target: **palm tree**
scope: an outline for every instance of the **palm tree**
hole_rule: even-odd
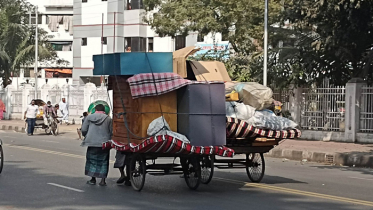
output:
[[[29,66],[35,62],[35,26],[28,26],[29,18],[28,12],[34,9],[32,5],[30,5],[24,0],[2,0],[0,3],[0,75],[3,80],[3,87],[6,87],[9,83],[12,73],[18,73],[22,67]],[[38,30],[39,56],[38,62],[51,61],[56,61],[58,58],[56,53],[47,39],[47,32],[39,28]]]

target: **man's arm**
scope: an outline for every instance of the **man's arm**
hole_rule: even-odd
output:
[[[28,107],[24,113],[24,119],[26,119],[26,115],[28,110]]]

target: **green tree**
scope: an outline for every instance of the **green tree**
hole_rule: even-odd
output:
[[[331,78],[331,83],[338,84],[344,84],[350,79],[354,77],[360,77],[372,82],[373,76],[373,1],[359,0],[299,0],[286,0],[284,6],[283,21],[289,21],[292,29],[289,33],[293,34],[299,39],[292,48],[286,50],[282,50],[286,55],[282,61],[292,61],[291,66],[299,66],[302,70],[303,79],[307,79],[307,81],[321,81],[324,77]]]
[[[3,87],[5,87],[9,84],[10,78],[12,73],[17,74],[22,67],[32,65],[35,61],[35,26],[28,26],[29,20],[28,11],[34,10],[33,6],[29,4],[24,0],[2,0],[0,3],[0,76],[3,80]],[[39,44],[38,48],[39,50],[39,62],[44,62],[48,61],[61,63],[65,61],[59,60],[56,53],[47,39],[47,32],[41,29],[38,29],[39,35],[38,34]]]
[[[253,45],[253,40],[258,40],[257,45],[261,46],[263,38],[264,16],[264,2],[255,0],[237,0],[235,1],[227,0],[144,0],[145,9],[152,14],[145,20],[156,32],[162,36],[186,35],[190,32],[198,32],[203,35],[210,33],[222,33],[224,40],[229,41],[236,53],[242,53],[249,54],[256,51],[257,46]],[[271,0],[269,6],[269,24],[277,23],[281,8],[280,4],[280,0]],[[152,12],[155,8],[157,12]]]

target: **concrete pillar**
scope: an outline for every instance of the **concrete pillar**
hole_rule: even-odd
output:
[[[92,103],[93,101],[92,97],[93,95],[93,91],[97,89],[95,84],[94,84],[90,82],[86,84],[85,83],[84,90],[84,110],[87,110],[91,102]]]
[[[361,90],[362,88],[365,84],[364,80],[363,80],[359,78],[353,78],[346,84],[345,111],[346,109],[345,116],[345,141],[348,142],[356,142],[356,135],[360,128],[360,110]]]
[[[301,125],[301,112],[302,100],[302,96],[303,88],[298,87],[293,89],[293,94],[290,94],[289,102],[290,104],[289,110],[291,114],[291,116],[294,122],[295,122],[299,125]]]

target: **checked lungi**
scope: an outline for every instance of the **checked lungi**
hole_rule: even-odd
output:
[[[106,178],[108,174],[109,166],[109,162],[110,150],[104,150],[100,147],[88,147],[87,150],[86,156],[85,175],[92,177],[101,178]]]

